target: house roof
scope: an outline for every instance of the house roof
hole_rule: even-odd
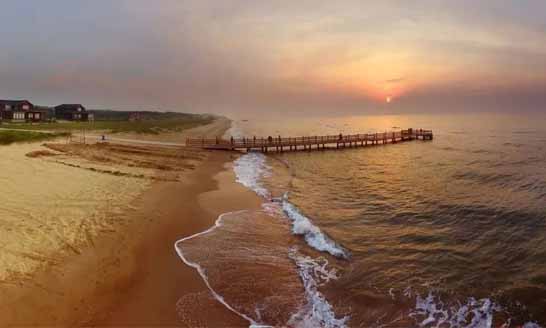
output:
[[[32,104],[30,101],[26,100],[0,100],[0,104],[5,105],[11,105],[28,104]]]
[[[62,104],[55,107],[56,108],[62,107],[69,108],[86,108],[81,104]]]
[[[76,111],[80,108],[84,110],[82,111],[85,111],[85,107],[83,105],[79,104],[60,104],[62,105],[55,106],[55,110],[61,110],[72,111]]]

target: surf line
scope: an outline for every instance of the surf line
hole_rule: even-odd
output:
[[[266,328],[272,326],[260,324],[256,322],[251,318],[235,309],[225,301],[225,299],[213,289],[209,282],[207,277],[203,269],[199,264],[189,261],[184,255],[181,249],[177,245],[182,242],[192,239],[199,236],[207,234],[213,231],[217,228],[222,226],[222,221],[224,216],[227,215],[242,213],[248,210],[241,210],[239,211],[229,212],[221,214],[215,222],[213,226],[206,230],[187,237],[181,239],[175,242],[174,246],[175,250],[184,263],[190,267],[194,268],[199,274],[205,283],[205,284],[215,299],[225,306],[229,310],[234,313],[246,320],[250,323],[250,327],[255,328]]]

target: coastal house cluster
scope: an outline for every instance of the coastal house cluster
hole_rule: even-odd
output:
[[[95,120],[93,113],[88,112],[86,108],[80,104],[64,104],[53,107],[41,106],[35,105],[27,100],[0,100],[0,121],[11,122],[43,122],[60,120],[73,121],[81,121],[86,122]]]

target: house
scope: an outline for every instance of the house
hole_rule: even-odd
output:
[[[3,121],[20,122],[37,122],[45,120],[48,112],[36,108],[33,104],[27,100],[0,100],[0,117]]]
[[[62,104],[54,108],[55,114],[55,118],[59,120],[78,121],[93,121],[94,115],[88,112],[84,106],[80,104]]]

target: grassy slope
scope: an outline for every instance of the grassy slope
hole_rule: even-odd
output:
[[[132,122],[124,120],[97,120],[94,122],[62,122],[50,123],[28,124],[24,123],[18,124],[10,124],[4,123],[2,127],[13,129],[36,130],[63,131],[80,130],[84,129],[89,130],[98,130],[109,131],[112,133],[127,132],[131,132],[153,134],[157,134],[163,131],[179,131],[210,123],[215,119],[208,115],[178,114],[172,114],[166,113],[163,115],[157,115],[140,121]]]
[[[0,130],[0,145],[5,145],[17,142],[29,142],[45,140],[53,139],[58,137],[67,136],[70,134],[65,132],[53,133],[48,133],[25,131]]]

